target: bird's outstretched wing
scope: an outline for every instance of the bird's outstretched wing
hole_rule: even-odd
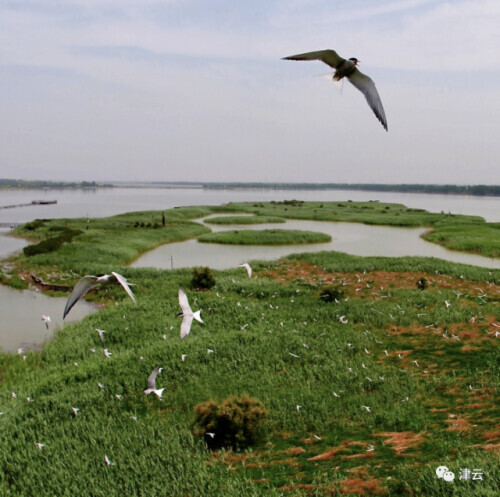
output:
[[[301,61],[306,60],[319,60],[323,62],[336,70],[345,60],[345,59],[341,57],[333,50],[329,49],[326,50],[316,51],[284,57],[282,60],[296,60]]]
[[[240,267],[242,267],[246,269],[249,278],[252,274],[252,269],[250,265],[248,263],[244,263],[239,266]]]
[[[193,314],[192,310],[190,307],[187,296],[184,291],[181,287],[180,288],[179,286],[178,295],[179,304],[182,310],[183,314]]]
[[[132,292],[126,279],[126,278],[115,272],[110,273],[112,274],[121,285],[132,300],[136,304],[136,300]]]
[[[155,383],[157,375],[160,371],[162,368],[159,366],[155,368],[151,374],[148,379],[148,388],[154,390],[156,390],[156,383]]]
[[[83,297],[90,289],[97,285],[97,277],[90,275],[86,275],[78,281],[73,290],[66,304],[63,315],[63,320],[71,309],[76,303],[79,299]]]
[[[192,314],[187,314],[183,316],[181,325],[180,336],[181,340],[185,338],[190,332],[191,327],[194,315]]]
[[[362,73],[356,68],[347,77],[354,86],[363,93],[370,107],[385,129],[388,130],[387,122],[384,109],[379,95],[375,85],[372,79],[366,75]]]

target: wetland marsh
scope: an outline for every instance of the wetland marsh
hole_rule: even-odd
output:
[[[134,286],[137,307],[118,288],[88,295],[105,308],[57,332],[41,351],[0,355],[0,445],[0,489],[4,495],[60,495],[62,481],[67,495],[162,495],[167,488],[169,495],[404,495],[496,495],[498,488],[499,412],[499,322],[500,271],[423,257],[362,257],[327,251],[294,254],[277,261],[252,261],[255,278],[248,278],[243,268],[213,270],[217,286],[205,292],[191,287],[191,268],[169,270],[125,267],[143,252],[164,243],[188,239],[208,232],[208,228],[192,221],[214,213],[260,209],[233,206],[178,208],[166,211],[166,226],[162,228],[160,212],[139,212],[101,219],[84,219],[50,220],[18,231],[33,242],[56,235],[62,226],[83,232],[52,252],[10,257],[10,280],[20,286],[30,272],[52,283],[74,284],[82,275],[120,270]],[[245,393],[260,400],[270,413],[258,442],[246,451],[210,451],[193,429],[194,405]],[[205,326],[195,322],[186,340],[179,339],[177,286],[185,288],[194,307],[201,309]],[[399,215],[380,214],[378,218],[403,220],[413,226],[424,219],[437,229],[447,221],[462,227],[483,221],[460,217],[430,217],[425,213],[407,213],[395,208]],[[456,480],[452,486],[435,478],[435,467],[445,464],[455,472],[464,467],[481,468],[485,478],[480,482]],[[160,364],[164,369],[156,381],[165,390],[162,401],[143,394],[149,373]],[[320,299],[323,289],[333,285],[345,292],[341,301],[326,303]],[[105,343],[101,342],[95,328],[106,330]],[[416,282],[426,279],[426,290],[419,290]],[[349,208],[346,217],[358,215],[355,208]],[[102,353],[105,347],[112,353],[110,359]]]

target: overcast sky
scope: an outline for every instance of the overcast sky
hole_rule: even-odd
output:
[[[500,2],[496,0],[380,0],[255,0],[248,2],[226,0],[0,0],[0,177],[57,180],[222,181],[254,181],[500,184]],[[318,76],[330,72],[322,62],[281,61],[282,56],[327,48],[335,49],[343,58],[358,57],[361,69],[375,81],[387,115],[389,131],[384,131],[359,91],[346,81],[342,94],[334,83]]]

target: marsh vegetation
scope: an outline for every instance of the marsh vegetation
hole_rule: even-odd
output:
[[[295,245],[327,242],[331,241],[331,236],[323,233],[300,230],[280,230],[276,229],[272,230],[267,229],[263,230],[248,230],[233,230],[206,234],[198,237],[198,241],[204,243],[215,243],[241,245]]]
[[[428,258],[366,258],[331,252],[294,255],[275,262],[251,261],[255,277],[249,278],[241,268],[213,272],[216,285],[208,290],[190,289],[189,299],[201,310],[205,325],[194,325],[187,339],[179,340],[177,287],[189,288],[193,270],[118,269],[134,286],[137,307],[117,288],[91,295],[105,306],[101,311],[63,329],[39,352],[0,355],[0,494],[18,496],[85,495],[162,495],[167,487],[171,496],[297,495],[350,494],[496,496],[498,491],[499,407],[500,370],[499,321],[500,271],[461,265]],[[83,231],[55,252],[12,258],[12,271],[19,275],[34,271],[48,282],[74,284],[82,275],[113,272],[152,246],[208,232],[191,220],[214,212],[204,207],[166,211],[166,228],[134,228],[135,222],[153,222],[159,213],[145,212],[94,220],[67,220],[51,220],[29,232],[33,241],[51,236],[50,226],[62,226]],[[243,399],[258,399],[258,404],[244,401],[261,422],[247,449],[222,449],[213,453],[206,437],[212,414],[218,416],[226,400],[237,417]],[[483,481],[456,481],[452,484],[436,479],[435,468],[443,463],[458,474],[459,468],[482,468]],[[143,394],[149,373],[160,364],[164,369],[155,381],[165,389],[162,400]],[[394,217],[412,220],[428,215],[394,207]],[[276,209],[321,211],[327,207],[279,204]],[[327,301],[320,299],[327,288],[337,289]],[[207,414],[208,424],[200,432],[200,414]],[[95,328],[107,331],[102,343]],[[416,282],[425,279],[425,288],[419,289]],[[273,205],[248,209],[274,209]],[[328,206],[329,217],[337,210]]]

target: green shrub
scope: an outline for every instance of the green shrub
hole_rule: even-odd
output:
[[[209,448],[230,447],[234,449],[247,447],[257,441],[261,427],[268,415],[267,411],[260,401],[245,394],[240,398],[233,396],[226,399],[219,404],[212,400],[198,404],[194,408],[195,414],[196,434],[203,435]]]
[[[47,253],[55,251],[59,249],[63,242],[70,243],[74,237],[84,232],[80,230],[73,230],[69,228],[59,228],[60,234],[57,236],[48,238],[39,242],[36,244],[30,245],[23,248],[23,253],[28,257],[33,255]]]
[[[215,278],[212,273],[209,267],[197,268],[193,268],[192,279],[191,283],[193,287],[198,288],[205,289],[209,289],[215,286],[216,282]]]
[[[46,220],[36,219],[34,221],[26,223],[23,227],[22,229],[29,231],[32,231],[44,226]]]
[[[323,301],[328,303],[337,301],[337,302],[345,298],[346,293],[344,288],[340,285],[331,285],[325,287],[321,290],[320,299]]]

